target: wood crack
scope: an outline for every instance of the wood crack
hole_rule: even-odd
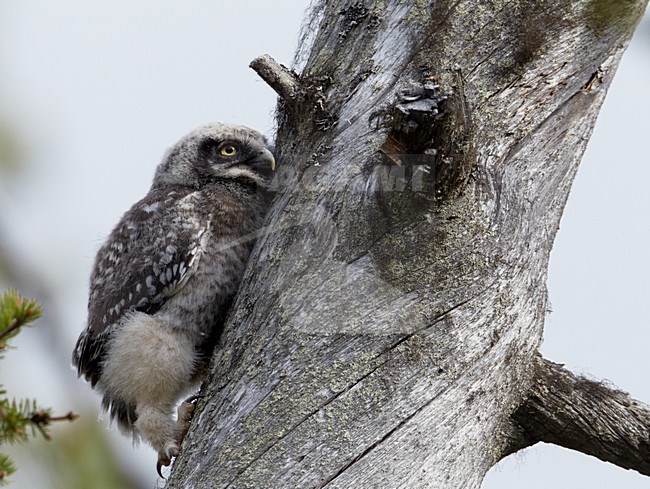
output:
[[[304,416],[284,433],[276,439],[265,449],[238,472],[226,487],[227,488],[233,487],[232,484],[275,446],[323,409],[360,384],[384,365],[390,361],[389,357],[383,361],[376,364],[367,372],[327,399],[316,408]],[[405,336],[396,341],[381,352],[370,361],[374,362],[383,357],[414,336],[425,331],[441,321],[450,313],[477,298],[490,288],[492,284],[474,296],[444,311],[432,322],[426,326],[417,330],[413,333]],[[434,400],[432,398],[427,404]],[[266,399],[268,394],[262,399]],[[426,404],[420,407],[424,408]],[[349,464],[353,465],[354,461]]]

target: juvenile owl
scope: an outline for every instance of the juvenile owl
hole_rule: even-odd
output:
[[[170,149],[157,169],[149,193],[126,212],[97,254],[90,282],[87,326],[78,340],[71,358],[79,373],[103,394],[102,404],[123,433],[146,440],[158,453],[158,471],[178,454],[192,406],[186,403],[178,412],[178,424],[173,417],[176,402],[200,381],[206,370],[212,349],[220,334],[225,314],[238,287],[256,235],[261,227],[266,208],[265,189],[276,162],[262,135],[247,127],[217,123],[198,128],[183,138]]]

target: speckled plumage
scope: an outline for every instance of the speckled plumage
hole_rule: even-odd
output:
[[[194,130],[170,149],[159,166],[149,193],[126,212],[97,254],[90,285],[87,328],[81,333],[73,354],[73,363],[81,374],[103,393],[103,405],[123,432],[147,440],[159,452],[159,464],[167,465],[177,453],[183,433],[179,433],[172,415],[178,399],[200,380],[220,331],[225,314],[239,283],[257,232],[261,227],[265,209],[264,191],[270,171],[275,163],[263,137],[255,131],[241,126],[213,124]]]

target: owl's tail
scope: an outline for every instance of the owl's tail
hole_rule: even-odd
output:
[[[137,417],[135,405],[127,404],[126,402],[110,398],[108,395],[103,395],[102,404],[103,409],[109,413],[111,422],[115,421],[119,429],[123,434],[133,436],[135,442],[137,441],[138,435],[134,428]]]

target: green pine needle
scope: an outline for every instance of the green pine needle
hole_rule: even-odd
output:
[[[18,334],[20,328],[40,317],[42,311],[40,305],[33,300],[23,298],[16,290],[7,290],[0,299],[0,351],[6,349],[8,340]]]
[[[16,471],[16,467],[8,456],[0,453],[0,486],[6,485],[9,482],[6,478]]]
[[[0,445],[4,443],[22,443],[39,433],[47,440],[51,438],[47,430],[53,422],[66,420],[73,421],[77,416],[71,412],[64,416],[52,417],[51,410],[40,408],[35,401],[26,399],[18,401],[6,397],[6,392],[0,385]],[[0,296],[0,355],[8,347],[7,341],[19,333],[22,327],[29,324],[41,315],[41,306],[33,300],[25,299],[12,289]],[[7,455],[0,454],[0,486],[7,483],[7,477],[17,470]]]
[[[0,399],[0,444],[5,443],[21,443],[26,441],[30,435],[34,437],[38,431],[45,439],[49,440],[51,436],[47,433],[47,429],[53,420],[50,410],[39,408],[35,400],[21,400],[17,402],[6,398]]]

